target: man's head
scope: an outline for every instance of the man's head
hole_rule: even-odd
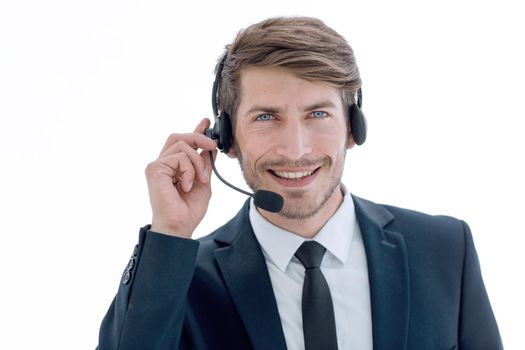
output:
[[[280,193],[284,198],[285,205],[280,214],[284,219],[304,220],[314,217],[322,210],[330,216],[342,200],[341,191],[336,191],[339,187],[343,169],[346,150],[354,145],[352,137],[348,132],[348,110],[361,83],[352,50],[341,36],[318,20],[310,18],[274,18],[255,24],[240,32],[234,42],[229,46],[221,77],[219,109],[228,113],[232,118],[234,133],[234,147],[229,155],[238,157],[246,181],[253,190],[264,189]]]

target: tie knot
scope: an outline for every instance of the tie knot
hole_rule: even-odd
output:
[[[296,252],[295,255],[300,261],[306,269],[319,268],[323,257],[326,250],[322,245],[315,241],[305,241],[299,248]]]

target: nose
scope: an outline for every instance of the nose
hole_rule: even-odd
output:
[[[311,131],[306,128],[300,121],[294,121],[288,120],[282,127],[278,140],[272,141],[277,143],[276,154],[281,157],[292,160],[297,160],[312,152],[311,140],[312,138]]]

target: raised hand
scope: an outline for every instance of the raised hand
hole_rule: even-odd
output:
[[[158,158],[147,166],[145,172],[147,180],[152,211],[152,231],[182,237],[190,238],[193,232],[205,215],[211,196],[210,178],[211,172],[211,166],[208,151],[216,152],[216,142],[204,136],[204,131],[210,124],[209,119],[203,119],[198,125],[193,133],[179,134],[173,134],[169,136]]]

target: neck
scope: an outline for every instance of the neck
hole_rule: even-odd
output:
[[[273,224],[283,229],[305,238],[312,238],[316,236],[329,219],[333,216],[343,201],[343,194],[340,187],[335,189],[331,196],[321,208],[311,217],[298,219],[285,217],[277,213],[273,213],[257,208],[258,212],[267,220]]]

